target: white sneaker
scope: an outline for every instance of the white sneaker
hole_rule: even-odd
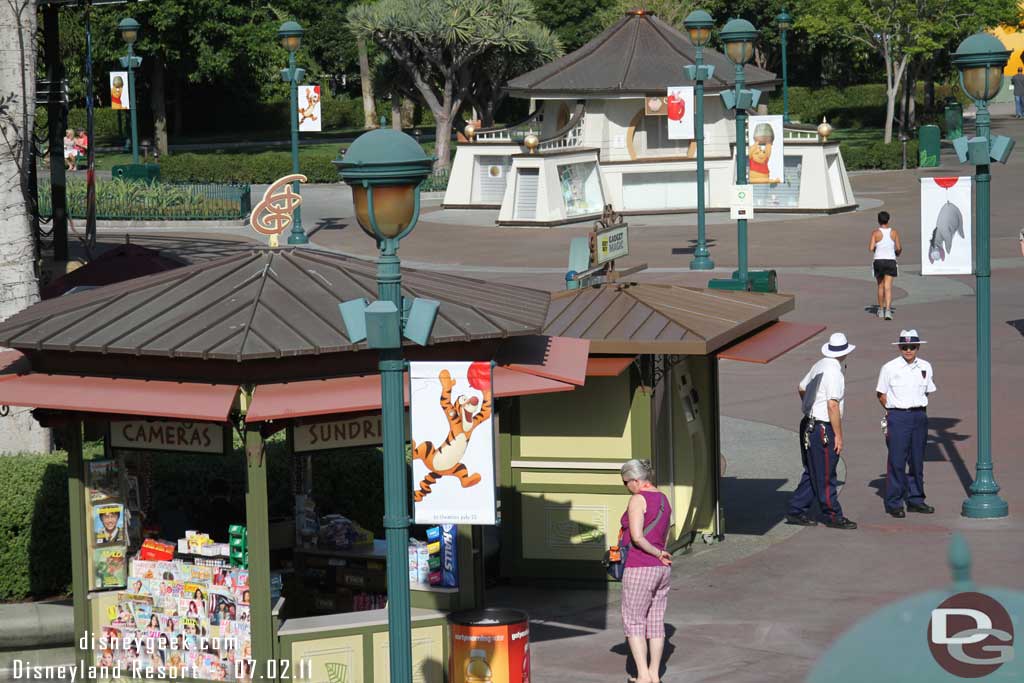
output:
[[[885,316],[885,309],[881,307],[877,307],[877,317],[882,320]]]
[[[888,320],[892,320],[893,319],[893,315],[891,309],[885,309],[884,319]]]

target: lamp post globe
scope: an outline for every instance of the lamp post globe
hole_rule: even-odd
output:
[[[697,9],[688,14],[684,21],[684,25],[693,44],[700,48],[706,46],[710,38],[714,23],[712,16],[706,11],[701,9]]]
[[[292,174],[300,174],[299,151],[298,83],[304,78],[305,70],[297,68],[296,53],[300,46],[304,31],[301,25],[292,20],[283,22],[276,33],[281,45],[289,54],[289,66],[281,71],[282,80],[289,83],[290,97],[290,128],[292,167]],[[288,238],[288,244],[295,245],[307,244],[309,240],[302,226],[301,206],[297,206],[294,211],[291,231]],[[300,183],[296,180],[292,185],[292,193],[300,195]]]
[[[378,346],[382,393],[385,526],[386,544],[390,681],[412,682],[411,612],[407,565],[410,487],[408,483],[405,456],[406,444],[403,391],[404,361],[401,348],[401,315],[403,309],[400,264],[397,253],[399,241],[413,230],[418,219],[420,206],[420,185],[431,173],[433,161],[410,135],[383,127],[358,136],[341,159],[335,162],[343,181],[351,187],[356,218],[362,230],[375,239],[380,253],[377,264],[378,301],[390,304],[391,316],[387,323],[395,345]]]
[[[998,495],[1000,488],[994,477],[991,448],[991,296],[990,216],[991,184],[990,160],[995,157],[1004,162],[1012,148],[1012,141],[989,134],[991,120],[988,103],[1002,87],[1003,70],[1011,54],[996,37],[986,33],[976,33],[963,40],[952,57],[952,62],[959,69],[961,86],[976,105],[976,137],[968,142],[960,139],[954,141],[954,146],[962,142],[969,151],[960,158],[975,166],[976,200],[975,204],[976,246],[975,263],[976,291],[977,427],[977,453],[975,478],[970,487],[970,494],[961,507],[963,516],[971,518],[997,518],[1008,516],[1008,503]],[[995,153],[998,146],[1002,153]]]
[[[299,49],[304,32],[303,27],[295,21],[290,20],[282,23],[277,32],[277,36],[283,48],[293,53]]]
[[[748,63],[752,57],[754,40],[758,37],[758,30],[748,21],[737,17],[727,22],[720,33],[720,37],[725,45],[726,54],[732,63],[739,66]]]
[[[126,17],[119,21],[117,28],[118,33],[127,46],[128,55],[120,60],[122,65],[126,68],[128,79],[128,94],[131,134],[131,143],[133,164],[139,164],[137,116],[135,99],[134,69],[142,63],[140,58],[135,57],[133,46],[137,40],[141,25],[131,17]]]
[[[695,106],[694,119],[694,126],[697,157],[697,244],[689,268],[693,270],[712,270],[715,266],[708,249],[706,238],[704,149],[704,81],[710,78],[714,69],[704,65],[703,52],[705,45],[709,42],[714,24],[712,16],[706,10],[696,9],[685,18],[684,25],[695,48],[695,59],[693,67],[686,67],[687,74],[695,82],[694,93]]]
[[[775,18],[780,30],[789,30],[792,26],[792,17],[788,13],[784,6],[779,14]]]

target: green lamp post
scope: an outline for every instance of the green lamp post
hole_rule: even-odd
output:
[[[128,89],[131,131],[132,164],[139,164],[136,101],[134,79],[134,70],[141,65],[142,59],[134,55],[133,47],[141,27],[139,23],[130,16],[121,20],[118,25],[117,30],[123,40],[127,44],[128,55],[119,59],[121,66],[127,70],[128,78]]]
[[[356,218],[360,228],[376,241],[380,254],[377,265],[378,301],[368,304],[363,298],[340,304],[341,314],[352,343],[366,340],[369,347],[378,349],[382,392],[385,512],[390,678],[393,683],[412,683],[410,594],[407,565],[410,487],[407,480],[403,377],[406,365],[401,349],[403,336],[422,345],[427,344],[438,306],[436,301],[414,299],[406,311],[402,301],[400,264],[397,252],[400,240],[412,231],[418,219],[420,208],[420,185],[431,173],[433,162],[410,135],[382,127],[359,136],[351,145],[342,160],[336,162],[343,180],[351,187]]]
[[[297,107],[298,97],[298,83],[304,78],[305,70],[296,67],[296,52],[300,46],[304,30],[297,22],[289,20],[283,23],[278,30],[277,35],[281,44],[289,53],[289,67],[281,70],[281,79],[290,84],[290,121],[292,168],[292,174],[300,174],[299,165],[298,111]],[[288,244],[308,244],[308,238],[303,229],[301,218],[301,206],[295,208],[292,227],[288,239]],[[296,180],[292,185],[292,189],[295,194],[300,194],[300,183]]]
[[[735,18],[727,22],[720,34],[725,47],[726,55],[735,67],[735,88],[731,91],[723,91],[721,95],[725,108],[734,110],[736,122],[736,185],[746,185],[748,180],[746,148],[746,136],[747,110],[755,107],[760,96],[760,90],[744,89],[745,81],[744,66],[752,58],[754,41],[758,35],[757,29],[749,22],[743,19]],[[741,217],[737,222],[738,268],[730,279],[714,279],[709,282],[708,288],[730,290],[751,290],[751,278],[748,269],[747,234],[747,219]]]
[[[698,240],[694,255],[689,265],[690,270],[712,270],[715,265],[710,256],[706,241],[704,146],[704,82],[713,76],[715,66],[703,64],[703,47],[708,43],[714,23],[710,13],[699,9],[690,13],[683,22],[696,49],[695,64],[685,66],[686,77],[695,82],[695,130],[697,154],[697,216]]]
[[[787,33],[792,25],[792,18],[783,6],[781,11],[775,18],[780,30],[781,42],[781,59],[783,99],[783,119],[784,123],[790,123],[788,92],[787,46]]]
[[[965,39],[952,57],[953,64],[960,70],[960,85],[976,105],[976,137],[968,138],[961,136],[953,141],[959,159],[976,167],[975,179],[977,190],[975,223],[976,227],[976,257],[975,262],[976,294],[977,382],[977,458],[975,479],[970,488],[970,495],[962,507],[962,515],[973,518],[1001,518],[1008,514],[1008,503],[998,496],[1000,488],[994,479],[991,452],[990,225],[990,161],[1006,162],[1013,148],[1013,140],[1003,136],[992,136],[990,132],[990,114],[986,105],[1001,89],[1003,69],[1011,54],[998,39],[988,33],[977,33]]]

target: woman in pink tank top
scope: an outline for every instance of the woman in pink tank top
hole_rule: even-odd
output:
[[[637,668],[636,683],[657,683],[660,679],[660,671],[665,641],[664,617],[670,585],[671,555],[665,548],[671,515],[671,508],[667,497],[650,482],[653,470],[649,461],[630,460],[621,467],[622,480],[632,495],[621,522],[624,529],[623,543],[630,543],[623,576],[621,609],[625,634]]]

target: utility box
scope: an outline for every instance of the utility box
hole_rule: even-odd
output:
[[[939,127],[934,125],[925,125],[920,127],[919,132],[919,167],[925,168],[936,167],[940,166],[940,157],[941,135]]]
[[[963,135],[963,109],[961,104],[954,99],[950,98],[946,102],[944,110],[945,115],[946,133],[946,139],[951,140]]]
[[[160,179],[160,164],[124,164],[113,166],[111,170],[112,178],[130,181],[139,181],[148,183],[152,183]]]

